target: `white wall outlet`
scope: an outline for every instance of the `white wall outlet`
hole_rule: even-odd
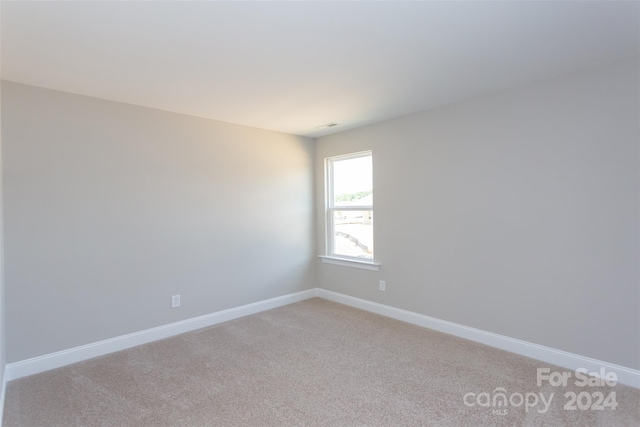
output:
[[[171,307],[174,308],[180,307],[180,295],[175,295],[171,297]]]
[[[380,280],[379,283],[379,290],[382,291],[386,291],[386,282],[384,280]]]

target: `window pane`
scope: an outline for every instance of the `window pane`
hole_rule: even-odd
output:
[[[337,210],[333,212],[333,225],[334,237],[333,241],[334,247],[332,252],[336,255],[342,255],[369,259],[373,259],[373,212],[364,210],[360,211],[341,211]]]
[[[367,156],[333,161],[333,202],[335,206],[373,205],[372,160],[372,156]]]

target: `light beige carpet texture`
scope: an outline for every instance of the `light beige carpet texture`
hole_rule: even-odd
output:
[[[497,426],[640,426],[640,391],[623,385],[577,387],[575,372],[437,332],[320,299],[312,299],[178,336],[10,382],[7,389],[4,416],[4,426],[409,426]],[[549,372],[567,372],[573,376],[566,386],[537,385],[537,368],[549,368]],[[576,402],[571,402],[571,392],[576,393]]]

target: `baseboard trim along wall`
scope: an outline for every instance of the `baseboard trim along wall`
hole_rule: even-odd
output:
[[[575,370],[581,368],[586,369],[590,372],[599,372],[602,367],[607,372],[614,372],[617,376],[619,383],[640,389],[640,371],[544,346],[477,329],[446,321],[409,311],[334,292],[322,289],[317,289],[317,296],[332,301],[364,310],[448,334],[535,359],[564,368]]]
[[[318,288],[261,301],[158,327],[17,362],[11,363],[6,366],[3,382],[9,381],[143,344],[279,307],[311,298],[318,297],[416,325],[452,335],[532,358],[557,366],[573,370],[584,368],[591,372],[599,372],[601,368],[616,374],[620,383],[640,389],[640,371],[571,353],[449,322],[417,313],[326,290]],[[4,394],[4,384],[1,392]]]
[[[148,343],[217,324],[315,297],[317,292],[315,288],[303,291],[252,303],[181,321],[113,338],[12,363],[6,365],[5,376],[7,381],[13,380],[100,356]]]

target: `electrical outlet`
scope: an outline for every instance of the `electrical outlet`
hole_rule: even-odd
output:
[[[380,280],[379,283],[379,290],[382,291],[386,291],[386,282],[384,280]]]
[[[171,299],[171,307],[174,308],[180,307],[180,295],[173,295]]]

